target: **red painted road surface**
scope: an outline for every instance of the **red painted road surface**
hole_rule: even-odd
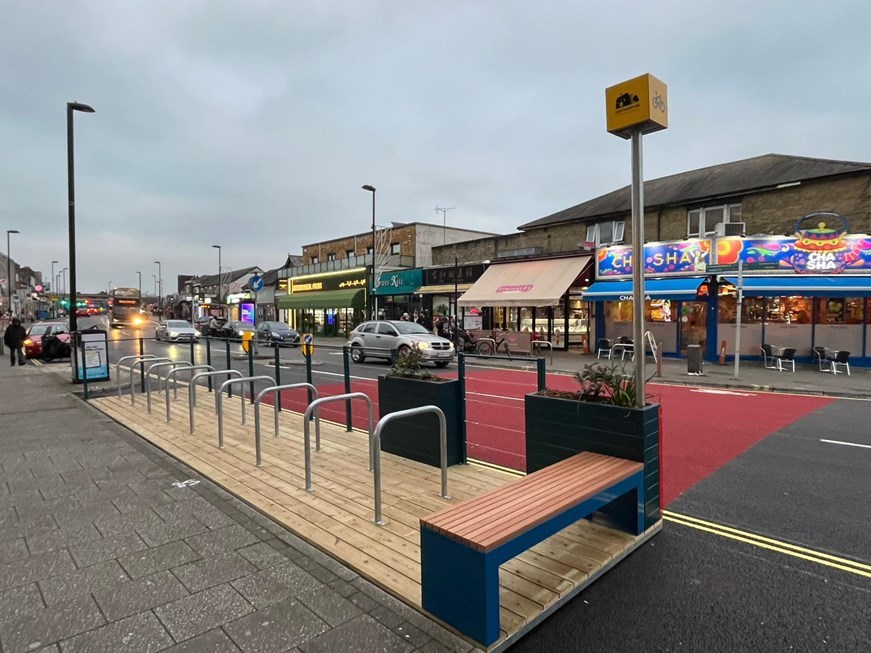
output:
[[[663,412],[662,457],[663,471],[663,501],[666,506],[685,491],[764,438],[831,402],[830,398],[650,384],[647,389],[651,400],[661,403]],[[523,471],[525,467],[524,427],[525,423],[523,395],[536,390],[536,373],[510,370],[471,370],[467,369],[467,447],[471,458]],[[352,392],[365,392],[374,402],[377,417],[377,380],[353,380]],[[344,401],[322,407],[322,418],[345,423]],[[286,393],[282,400],[283,407],[302,412],[305,406],[304,391]],[[578,386],[571,376],[548,375],[548,386],[555,389],[574,389]],[[359,428],[366,428],[365,404],[357,399],[352,408],[353,424]],[[322,397],[344,393],[343,383],[318,385]]]

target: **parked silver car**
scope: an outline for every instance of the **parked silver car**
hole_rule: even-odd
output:
[[[393,349],[398,353],[413,347],[420,351],[422,359],[433,363],[438,367],[445,367],[453,360],[455,353],[454,345],[450,340],[433,334],[424,327],[414,322],[381,320],[361,323],[350,332],[347,344],[350,348],[351,357],[354,362],[361,363],[368,357],[391,360]]]
[[[157,340],[178,341],[197,341],[199,338],[199,334],[192,324],[184,320],[173,320],[171,319],[159,324],[155,330],[155,337]]]

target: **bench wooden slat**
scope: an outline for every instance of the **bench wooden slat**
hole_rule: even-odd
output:
[[[583,452],[511,483],[481,497],[471,499],[421,519],[421,526],[430,528],[477,550],[488,551],[546,521],[643,469],[640,463],[589,452]]]

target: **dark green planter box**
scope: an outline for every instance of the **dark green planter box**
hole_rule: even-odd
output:
[[[533,472],[584,451],[590,451],[644,463],[645,515],[645,530],[661,519],[660,500],[660,405],[654,404],[641,408],[628,408],[528,394],[525,399],[526,433],[526,457],[527,473]]]
[[[465,463],[465,436],[461,414],[460,383],[456,380],[430,381],[384,376],[378,378],[379,409],[381,417],[396,411],[430,405],[438,406],[445,414],[447,430],[447,465]],[[440,468],[439,420],[435,414],[424,414],[390,423],[384,428],[381,435],[381,450]]]

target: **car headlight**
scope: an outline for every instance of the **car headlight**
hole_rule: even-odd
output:
[[[417,343],[417,347],[422,350],[430,349],[430,345],[427,341],[421,341]]]
[[[454,344],[455,343],[451,342],[449,344],[449,350],[453,350],[454,348]]]
[[[23,344],[25,345],[29,345],[33,344],[33,340],[29,338],[28,338],[24,340]]]
[[[171,331],[167,333],[170,338],[174,338],[178,337],[178,333],[176,332]]]
[[[281,334],[280,334],[276,332],[271,332],[271,335],[274,337],[281,337]]]

